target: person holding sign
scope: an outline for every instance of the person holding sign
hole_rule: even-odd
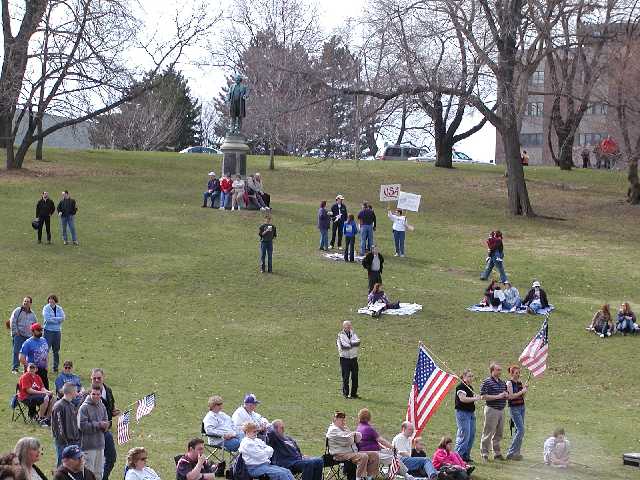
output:
[[[393,222],[392,231],[394,240],[395,250],[394,256],[405,257],[405,251],[404,247],[406,230],[409,228],[406,217],[401,209],[397,208],[393,213],[390,209],[388,212],[389,219]]]

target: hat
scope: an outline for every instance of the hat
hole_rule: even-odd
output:
[[[215,172],[212,171],[207,174],[210,176],[215,176]]]
[[[336,197],[336,200],[341,199],[339,200],[344,200],[344,196],[340,194],[339,193]]]
[[[42,327],[40,323],[36,322],[31,324],[30,329],[32,331],[38,330],[42,330]]]
[[[536,280],[532,284],[532,288],[538,287],[542,287],[541,286],[540,282]]]
[[[69,445],[63,449],[61,454],[61,458],[66,459],[81,459],[84,454],[80,447],[76,445]]]
[[[512,285],[510,281],[508,280],[506,280],[502,283],[505,284]]]
[[[247,404],[260,404],[261,402],[257,400],[256,396],[254,394],[250,393],[244,397],[244,403]]]

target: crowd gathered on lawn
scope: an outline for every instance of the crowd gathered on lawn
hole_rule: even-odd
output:
[[[225,472],[224,451],[233,459],[233,478],[243,480],[265,476],[273,480],[293,480],[296,474],[304,480],[322,480],[324,469],[339,466],[348,480],[371,480],[393,467],[406,480],[418,478],[463,480],[469,478],[476,467],[472,454],[476,433],[476,407],[483,401],[483,425],[479,443],[481,460],[519,461],[525,432],[525,410],[528,382],[521,379],[521,367],[516,363],[509,365],[505,382],[501,364],[491,361],[486,378],[474,389],[474,373],[469,369],[461,371],[454,395],[455,426],[429,449],[411,422],[398,419],[397,434],[390,440],[378,433],[370,408],[358,410],[355,428],[350,428],[346,411],[327,413],[326,452],[323,457],[304,456],[296,440],[286,433],[284,419],[269,420],[256,411],[260,402],[253,393],[246,394],[231,416],[223,411],[224,399],[219,395],[211,395],[202,423],[202,436],[187,440],[184,454],[176,458],[176,480],[211,480]],[[55,294],[49,295],[42,309],[42,324],[32,308],[33,298],[26,295],[6,323],[12,338],[12,371],[18,378],[12,408],[26,408],[25,417],[49,430],[54,439],[57,469],[53,474],[54,480],[108,480],[118,459],[113,435],[114,419],[120,415],[113,392],[105,382],[105,370],[96,366],[90,371],[90,384],[83,385],[72,360],[65,358],[59,370],[63,348],[63,327],[68,317]],[[316,214],[321,251],[343,250],[344,263],[355,262],[356,238],[360,235],[358,254],[368,279],[367,302],[384,304],[380,312],[399,308],[399,302],[388,299],[382,280],[385,259],[374,239],[379,224],[372,204],[364,200],[356,216],[348,211],[343,194],[338,194],[330,208],[322,201]],[[219,181],[211,171],[201,207],[238,210],[241,205],[267,211],[264,221],[258,228],[261,273],[273,273],[273,244],[278,235],[270,213],[271,197],[266,193],[259,172],[244,179],[224,174]],[[532,315],[550,307],[548,295],[536,279],[523,299],[509,280],[504,267],[504,240],[502,232],[495,229],[486,240],[487,254],[480,280],[488,280],[494,267],[501,281],[491,280],[480,305],[499,311],[525,310]],[[47,476],[38,466],[42,445],[37,438],[25,437],[19,440],[13,450],[0,458],[0,480],[47,480]],[[78,243],[75,228],[76,203],[65,190],[57,208],[45,190],[37,203],[34,227],[40,244],[44,228],[51,244],[50,217],[58,210],[64,243]],[[347,399],[358,399],[358,356],[361,340],[350,321],[345,320],[336,339],[342,382],[342,395]],[[618,331],[624,335],[638,332],[637,318],[628,302],[622,303],[614,320],[607,303],[597,311],[587,329],[605,339]],[[543,463],[560,468],[569,466],[570,444],[562,428],[557,428],[541,447]],[[159,476],[148,464],[148,451],[138,446],[127,453],[124,480],[159,480]],[[387,211],[396,257],[404,258],[406,233],[414,230],[401,208]],[[503,455],[503,433],[506,408],[515,432]],[[216,452],[223,455],[219,462],[209,461]],[[49,352],[54,376],[49,378]]]

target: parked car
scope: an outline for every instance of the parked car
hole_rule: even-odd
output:
[[[219,150],[214,148],[201,146],[192,146],[187,148],[180,151],[179,153],[183,154],[188,153],[201,153],[213,155],[220,155],[223,153]]]
[[[495,160],[489,160],[489,162],[483,162],[474,160],[466,154],[462,152],[454,150],[452,156],[452,162],[457,163],[484,163],[495,164]],[[435,162],[436,160],[435,152],[422,156],[418,156],[409,158],[410,161],[421,162]]]
[[[411,157],[419,157],[421,153],[420,149],[415,147],[396,145],[386,146],[380,150],[376,156],[376,160],[407,160]]]

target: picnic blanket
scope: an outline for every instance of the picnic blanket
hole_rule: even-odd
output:
[[[485,306],[481,304],[477,304],[466,308],[468,310],[474,312],[485,312],[500,313],[504,313],[527,314],[527,308],[523,306],[517,309],[515,308],[508,310],[504,310],[500,309],[498,310],[491,306]],[[541,315],[546,315],[553,311],[555,306],[549,304],[549,307],[542,309],[540,309],[537,313]]]
[[[382,312],[383,315],[398,315],[402,316],[411,315],[421,310],[422,310],[422,305],[414,303],[400,303],[400,309],[387,309]],[[370,304],[365,307],[358,309],[358,313],[372,316],[380,311],[384,304],[380,303]]]
[[[342,253],[337,252],[333,253],[324,253],[323,256],[329,260],[340,261],[344,262],[344,254]],[[355,262],[359,262],[361,263],[364,257],[358,255],[354,255],[354,260]]]

